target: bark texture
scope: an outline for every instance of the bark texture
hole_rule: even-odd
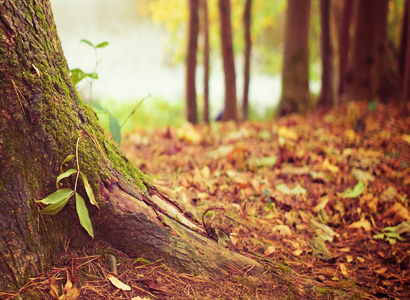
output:
[[[338,94],[340,95],[344,94],[345,90],[345,85],[346,73],[348,61],[348,57],[350,40],[350,34],[349,34],[352,16],[353,14],[353,7],[354,1],[349,0],[345,0],[344,3],[342,20],[339,35],[339,81]]]
[[[196,92],[196,75],[197,53],[198,44],[199,24],[199,0],[188,0],[189,4],[189,17],[188,40],[187,50],[186,67],[186,95],[187,115],[188,121],[194,124],[198,123],[197,109]]]
[[[207,0],[201,0],[201,5],[203,13],[203,20],[202,25],[203,23],[204,45],[204,117],[204,122],[209,124],[209,70],[210,66],[209,65],[210,55],[209,32],[209,25],[208,8],[208,4]]]
[[[334,103],[333,80],[333,51],[331,43],[330,26],[330,0],[321,0],[320,5],[321,29],[321,47],[322,69],[322,86],[321,93],[319,98],[318,105],[326,108],[330,108]]]
[[[251,38],[251,16],[252,0],[246,0],[243,19],[244,29],[244,33],[245,47],[244,56],[245,60],[244,65],[244,83],[243,100],[242,107],[244,121],[248,119],[248,108],[249,104],[248,104],[250,77],[250,68],[251,46],[252,45]]]
[[[355,100],[374,101],[378,95],[385,103],[391,98],[396,98],[400,90],[397,72],[391,54],[388,49],[387,24],[388,0],[369,1],[363,0],[358,0],[355,7],[354,28],[353,45],[351,59],[349,63],[349,70],[346,75],[346,92],[350,100]]]
[[[219,4],[221,33],[221,43],[223,60],[225,80],[225,107],[222,119],[225,121],[232,120],[237,121],[237,108],[236,85],[233,48],[232,39],[231,16],[231,11],[230,0],[219,0]]]
[[[311,106],[311,99],[309,91],[308,72],[308,40],[310,9],[310,0],[288,0],[288,6],[286,16],[285,43],[284,58],[284,63],[282,77],[282,94],[278,112],[279,116],[282,116],[293,113],[306,113]]]
[[[196,274],[225,273],[229,264],[241,268],[247,265],[254,265],[258,268],[259,264],[241,255],[231,252],[204,236],[204,230],[178,207],[177,203],[161,194],[139,170],[133,166],[118,147],[106,137],[97,120],[95,113],[82,102],[70,81],[68,68],[56,31],[49,1],[35,2],[7,0],[0,2],[0,167],[0,261],[0,290],[5,290],[24,283],[27,278],[42,272],[50,266],[52,260],[63,248],[64,243],[69,240],[72,247],[81,247],[93,241],[79,223],[74,204],[71,200],[62,211],[53,216],[39,215],[34,199],[42,199],[56,190],[55,182],[61,164],[67,155],[75,153],[76,139],[81,136],[79,147],[79,166],[88,178],[101,209],[88,206],[96,241],[105,241],[133,257],[143,257],[154,260],[160,258],[180,271]],[[64,179],[64,186],[73,188],[74,181]],[[80,187],[78,192],[87,200],[86,192]]]
[[[403,96],[406,106],[407,110],[407,114],[409,109],[410,97],[410,35],[410,23],[408,19],[406,23],[407,27],[407,32],[406,43],[405,60],[403,84]],[[408,2],[406,2],[406,13],[409,18],[410,15],[410,6]]]

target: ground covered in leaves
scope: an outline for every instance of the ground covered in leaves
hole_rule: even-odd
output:
[[[121,146],[128,157],[147,175],[160,190],[196,216],[214,239],[233,250],[259,261],[266,266],[266,275],[250,275],[246,271],[233,269],[230,277],[217,279],[177,274],[158,261],[149,263],[143,259],[129,258],[115,250],[106,251],[94,257],[78,254],[75,266],[71,266],[74,255],[65,255],[58,264],[65,266],[31,280],[22,292],[41,292],[46,299],[56,299],[50,296],[50,277],[55,279],[54,289],[59,293],[73,273],[77,273],[76,285],[80,295],[78,299],[198,299],[342,299],[361,298],[410,299],[410,215],[409,208],[410,186],[410,119],[400,117],[400,108],[381,105],[351,103],[326,113],[316,112],[305,117],[292,116],[268,123],[215,123],[208,126],[190,126],[151,130],[139,130],[125,137]],[[117,258],[118,276],[109,275],[111,255]],[[11,293],[6,295],[11,299],[18,294]],[[119,287],[112,281],[119,278]],[[126,292],[121,284],[132,290]]]

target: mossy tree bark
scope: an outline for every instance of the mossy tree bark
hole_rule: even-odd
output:
[[[311,106],[311,99],[309,90],[308,71],[308,40],[310,9],[310,0],[288,0],[288,6],[286,16],[285,43],[284,58],[284,63],[282,75],[282,94],[278,111],[278,115],[282,116],[293,113],[306,113]]]
[[[0,289],[8,289],[15,285],[22,285],[26,278],[44,271],[50,264],[52,260],[63,248],[64,243],[69,240],[72,247],[79,247],[93,241],[79,223],[74,203],[70,202],[61,212],[53,216],[40,215],[34,200],[43,198],[56,190],[55,182],[61,164],[66,156],[75,153],[76,139],[81,136],[78,154],[80,168],[88,178],[101,209],[88,206],[96,240],[105,241],[131,256],[155,260],[160,258],[180,271],[192,273],[224,273],[229,264],[241,268],[247,265],[260,266],[256,262],[238,254],[231,252],[204,236],[204,231],[195,221],[191,221],[175,202],[161,194],[138,169],[134,167],[117,146],[107,139],[99,125],[95,114],[82,102],[70,81],[68,68],[57,34],[49,1],[19,1],[5,0],[0,3],[0,253]],[[65,179],[64,185],[73,188],[74,181]],[[86,199],[86,192],[81,187],[78,191]]]

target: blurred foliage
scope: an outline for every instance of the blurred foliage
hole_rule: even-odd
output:
[[[254,0],[252,11],[252,31],[254,70],[272,75],[281,72],[283,59],[285,20],[287,0],[279,0],[263,1]],[[172,58],[172,64],[178,64],[184,62],[186,47],[187,24],[189,16],[187,0],[140,0],[138,10],[144,17],[150,17],[154,23],[163,25],[165,29],[171,33],[170,40],[165,43],[169,46],[165,50]],[[320,80],[321,73],[320,50],[320,0],[311,0],[311,9],[309,45],[310,64],[309,75],[311,80]],[[389,0],[389,35],[393,51],[396,52],[399,45],[404,3],[404,0]],[[245,0],[231,0],[234,53],[238,55],[243,53],[243,32],[242,19]],[[214,60],[220,57],[219,14],[218,9],[218,0],[208,0],[209,19],[210,29],[211,59]],[[203,49],[203,42],[200,35],[199,42],[199,50]],[[200,64],[203,60],[201,53],[198,57]],[[331,32],[335,36],[337,28],[333,28]],[[337,37],[333,36],[335,44]],[[333,5],[338,6],[338,2]]]
[[[129,116],[131,111],[135,108],[136,104],[142,100],[136,100],[135,102],[123,103],[119,106],[117,101],[111,100],[104,101],[103,106],[109,110],[110,114],[116,118],[121,125],[124,121],[128,116],[129,118],[123,126],[121,130],[123,133],[130,132],[137,128],[150,128],[165,127],[170,125],[179,126],[184,122],[184,118],[181,117],[184,113],[183,103],[171,104],[166,102],[166,100],[159,100],[151,98],[146,100],[135,112],[130,118]],[[109,130],[109,116],[106,114],[98,114],[101,126],[108,132]]]
[[[277,0],[273,1],[253,1],[253,15],[252,30],[253,54],[257,66],[260,66],[260,71],[273,74],[281,71],[282,61],[284,20],[284,13],[286,9],[286,0]],[[171,33],[170,40],[165,44],[169,45],[166,50],[172,57],[173,64],[177,64],[183,62],[185,57],[186,45],[187,25],[189,16],[187,0],[176,0],[172,1],[164,0],[141,0],[138,7],[140,13],[144,16],[149,16],[154,23],[163,25],[165,29]],[[234,52],[237,55],[242,53],[244,47],[242,18],[245,0],[232,0],[231,5]],[[212,61],[220,56],[220,45],[219,22],[218,0],[208,0],[209,29],[210,35],[211,57]],[[203,47],[203,43],[200,35],[199,40],[199,46],[200,52]],[[202,57],[201,55],[197,58],[201,61]]]

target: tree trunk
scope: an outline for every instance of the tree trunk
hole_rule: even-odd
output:
[[[244,33],[245,47],[244,56],[245,60],[244,67],[244,84],[243,101],[242,105],[243,115],[244,120],[248,120],[248,101],[249,93],[250,71],[250,67],[251,45],[252,45],[251,40],[251,16],[252,0],[246,0],[243,18],[244,28]]]
[[[410,23],[408,19],[407,21],[407,30],[406,45],[405,64],[404,68],[403,89],[403,97],[406,105],[407,113],[409,113],[408,108],[409,110],[410,96],[410,35]],[[406,12],[407,16],[410,16],[410,6],[408,2],[406,5]]]
[[[376,90],[377,94],[384,103],[388,103],[391,100],[397,100],[401,93],[400,83],[395,61],[392,51],[389,47],[388,32],[388,8],[389,0],[379,0],[374,2],[374,8],[376,15],[376,28],[374,29],[377,33],[376,38],[377,63],[376,68]]]
[[[201,0],[201,4],[203,12],[203,19],[204,47],[204,122],[209,123],[209,63],[210,56],[209,33],[209,24],[208,9],[208,5],[207,0]]]
[[[357,0],[355,7],[354,26],[354,33],[351,59],[349,63],[349,70],[346,75],[346,91],[350,100],[357,100],[374,101],[376,94],[376,74],[377,52],[376,46],[377,44],[376,22],[381,22],[376,17],[375,4],[376,2],[364,0]],[[382,1],[386,0],[378,0]]]
[[[398,58],[398,62],[397,62],[399,77],[401,81],[401,85],[403,88],[404,71],[405,67],[406,55],[407,48],[406,50],[408,31],[407,33],[408,27],[409,17],[408,10],[409,2],[410,1],[406,0],[404,4],[404,15],[403,17],[401,30],[400,37],[400,45]]]
[[[198,123],[197,111],[196,90],[196,84],[195,80],[196,76],[197,52],[198,44],[199,22],[199,16],[198,12],[199,6],[199,0],[188,0],[189,4],[189,21],[187,53],[186,64],[186,95],[187,115],[188,121],[194,124]]]
[[[355,8],[354,33],[351,61],[349,63],[349,70],[346,76],[346,92],[350,100],[355,100],[374,101],[378,95],[385,103],[391,98],[396,98],[400,92],[399,83],[393,60],[388,48],[387,24],[388,0],[369,1],[363,0],[357,0]]]
[[[345,0],[344,2],[342,22],[339,35],[339,80],[338,95],[344,94],[345,90],[346,68],[347,70],[349,48],[350,40],[350,34],[349,34],[351,22],[353,11],[353,7],[354,1],[350,0]]]
[[[321,0],[320,4],[321,26],[322,31],[321,34],[321,46],[322,68],[322,86],[321,93],[319,98],[318,105],[328,108],[332,107],[334,102],[333,83],[333,50],[331,45],[330,26],[330,0]]]
[[[237,121],[237,106],[235,75],[234,58],[232,40],[231,17],[231,13],[230,0],[219,0],[219,4],[221,33],[221,44],[224,68],[225,82],[225,107],[222,119],[225,121],[232,120]]]
[[[282,116],[293,113],[303,113],[307,112],[311,105],[311,99],[309,90],[308,73],[308,38],[310,10],[310,0],[288,0],[288,6],[286,16],[285,43],[284,58],[284,63],[282,77],[282,94],[278,112],[278,116]]]
[[[80,224],[74,205],[71,200],[58,214],[51,216],[38,214],[38,205],[32,200],[45,198],[56,190],[55,182],[61,164],[67,155],[76,153],[76,141],[79,136],[78,162],[81,170],[86,174],[101,210],[87,204],[96,241],[104,241],[133,257],[142,257],[152,260],[161,259],[181,272],[212,274],[226,272],[228,265],[233,265],[240,269],[247,265],[255,265],[259,268],[259,264],[245,257],[230,251],[204,236],[204,231],[197,222],[189,219],[172,199],[163,196],[138,169],[134,167],[117,146],[107,138],[98,123],[95,113],[81,101],[70,80],[68,68],[56,31],[49,1],[36,2],[6,0],[0,3],[0,169],[0,290],[10,289],[48,268],[52,260],[63,248],[64,241],[70,241],[72,247],[81,248],[92,240]],[[72,188],[75,180],[64,179],[64,186]],[[87,199],[84,189],[81,185],[77,192]]]

